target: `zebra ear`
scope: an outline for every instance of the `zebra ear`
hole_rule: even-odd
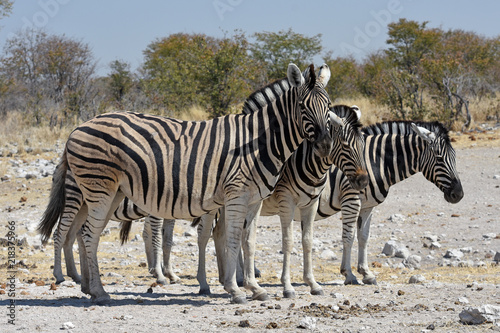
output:
[[[329,67],[327,64],[323,64],[320,68],[318,74],[318,81],[324,86],[322,87],[326,87],[331,76],[331,72]]]
[[[299,87],[303,85],[305,83],[305,79],[300,70],[295,64],[291,63],[290,63],[287,70],[287,76],[288,80],[293,87]]]
[[[418,126],[413,123],[411,123],[411,126],[412,128],[421,138],[429,143],[436,139],[436,134],[430,131],[425,128],[421,127]]]
[[[360,110],[358,106],[354,105],[350,107],[352,108],[351,109],[355,112],[357,116],[357,120],[360,121],[361,117],[361,115],[362,115]]]
[[[329,112],[330,120],[332,127],[340,127],[344,126],[344,125],[341,118],[334,113],[334,112],[330,110]]]

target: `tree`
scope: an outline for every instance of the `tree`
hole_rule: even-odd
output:
[[[12,11],[13,1],[7,0],[0,0],[0,18],[6,17],[6,16],[10,15]]]
[[[252,51],[254,58],[258,60],[264,64],[267,73],[267,77],[266,81],[272,81],[286,77],[286,70],[290,62],[295,63],[300,68],[304,68],[308,65],[313,62],[313,58],[322,51],[321,40],[321,33],[312,37],[307,37],[301,34],[293,32],[291,28],[286,31],[282,30],[278,32],[268,32],[256,33],[253,35],[256,40],[252,47]]]
[[[258,67],[249,54],[249,44],[243,34],[236,34],[231,37],[215,38],[200,34],[175,34],[151,43],[145,51],[145,62],[143,67],[145,72],[144,82],[146,91],[154,105],[167,108],[172,111],[179,111],[197,105],[207,109],[212,117],[228,114],[230,106],[242,101],[255,88],[255,84],[260,72]]]
[[[388,58],[394,66],[389,73],[391,88],[387,94],[389,105],[395,114],[404,119],[422,119],[428,111],[424,105],[423,96],[425,85],[422,77],[423,73],[421,62],[426,55],[431,53],[439,40],[439,29],[426,29],[427,22],[419,23],[415,21],[409,21],[403,18],[397,22],[388,24],[388,35],[387,44],[391,45],[386,52]]]
[[[49,35],[42,31],[28,30],[20,33],[7,41],[4,56],[1,60],[3,74],[15,88],[13,91],[24,94],[20,100],[25,100],[24,104],[19,105],[19,109],[24,109],[33,113],[37,122],[41,120],[42,114],[62,110],[65,117],[75,115],[85,118],[93,114],[86,110],[95,94],[91,85],[92,77],[95,71],[96,64],[89,46],[81,41],[71,39],[65,36]]]
[[[360,69],[358,64],[353,57],[342,57],[332,58],[331,53],[328,53],[324,58],[324,62],[330,67],[331,73],[331,77],[328,85],[326,89],[331,99],[334,100],[341,97],[354,97],[359,94],[359,88],[358,88],[360,77]]]
[[[109,64],[111,71],[109,75],[109,89],[111,97],[110,98],[115,107],[122,109],[124,108],[124,98],[129,92],[133,85],[133,81],[132,76],[130,70],[130,64],[119,60],[115,60]]]

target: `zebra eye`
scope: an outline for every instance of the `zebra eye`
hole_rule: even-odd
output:
[[[350,149],[350,146],[348,142],[346,141],[342,141],[343,148],[346,149]]]

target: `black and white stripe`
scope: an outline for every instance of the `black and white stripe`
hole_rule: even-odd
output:
[[[386,199],[391,186],[421,171],[425,178],[434,184],[444,193],[444,197],[447,202],[456,203],[460,201],[464,195],[461,183],[456,168],[456,155],[449,138],[447,129],[439,122],[416,122],[394,121],[381,123],[363,128],[365,139],[365,159],[367,166],[369,181],[368,185],[363,191],[354,190],[345,176],[338,168],[331,168],[326,186],[321,196],[316,219],[324,219],[341,211],[343,228],[342,232],[343,248],[343,254],[341,266],[341,272],[346,277],[345,284],[355,284],[359,283],[351,270],[351,252],[356,226],[358,230],[358,272],[363,275],[363,283],[368,284],[376,284],[376,277],[369,269],[367,258],[367,248],[372,210]]]
[[[247,213],[258,211],[261,201],[273,191],[283,164],[305,138],[312,141],[321,156],[328,156],[331,148],[331,140],[328,134],[330,123],[329,98],[324,88],[329,78],[329,70],[326,65],[321,68],[317,79],[312,66],[302,73],[292,63],[288,70],[288,78],[273,83],[252,95],[269,100],[267,105],[246,114],[232,115],[201,122],[186,121],[128,112],[114,112],[99,116],[77,127],[69,137],[64,154],[55,177],[49,205],[39,226],[43,240],[47,240],[56,221],[52,217],[62,215],[64,209],[59,202],[65,199],[63,183],[67,169],[71,170],[84,199],[78,222],[84,221],[79,241],[82,272],[82,291],[91,294],[95,303],[107,303],[110,299],[100,281],[96,252],[100,234],[110,217],[125,196],[144,211],[161,218],[192,218],[212,212],[224,206],[227,225],[225,290],[231,293],[233,302],[246,302],[245,294],[237,287],[235,277],[237,256],[241,242],[241,234]],[[247,282],[246,287],[252,290],[254,299],[267,299],[267,294],[254,280]]]

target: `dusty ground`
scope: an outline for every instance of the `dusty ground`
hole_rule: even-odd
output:
[[[277,217],[261,219],[258,234],[257,264],[264,276],[259,279],[272,298],[268,302],[249,301],[247,305],[231,305],[229,297],[218,283],[212,242],[208,252],[209,277],[213,295],[199,296],[195,277],[197,260],[196,237],[184,234],[190,230],[187,222],[179,222],[176,231],[174,259],[176,270],[183,280],[179,285],[154,286],[154,279],[144,267],[145,257],[140,239],[119,247],[117,223],[109,223],[109,233],[102,237],[99,256],[105,289],[113,296],[109,306],[93,306],[86,295],[81,293],[78,285],[66,283],[51,291],[53,247],[40,248],[34,228],[46,205],[50,187],[50,177],[39,179],[14,178],[0,183],[0,237],[5,237],[9,220],[19,240],[26,238],[29,243],[16,246],[16,259],[19,263],[13,273],[7,270],[8,248],[3,246],[0,255],[0,332],[54,332],[62,329],[74,332],[157,332],[172,329],[181,332],[213,331],[232,332],[237,330],[260,331],[267,329],[279,332],[301,331],[300,322],[307,317],[316,319],[313,331],[364,332],[482,332],[499,331],[500,327],[490,324],[466,326],[459,322],[459,314],[465,307],[489,304],[500,306],[500,267],[491,259],[500,248],[500,179],[493,177],[500,174],[500,131],[476,132],[453,137],[457,153],[457,165],[465,193],[464,199],[456,205],[446,203],[441,192],[419,174],[393,187],[387,200],[374,211],[369,249],[369,260],[378,279],[378,286],[344,286],[339,271],[341,248],[339,215],[316,223],[315,279],[323,285],[325,296],[311,296],[307,287],[302,284],[300,230],[297,224],[295,235],[297,254],[293,256],[293,279],[296,283],[297,299],[281,299],[282,290],[279,280],[281,266],[279,221]],[[422,257],[420,269],[400,268],[402,259],[385,257],[381,253],[385,243],[392,238],[407,246],[411,253]],[[449,266],[443,256],[448,249],[465,249],[462,264]],[[424,246],[428,235],[437,236],[442,247],[435,250]],[[423,284],[409,284],[408,280],[413,274],[422,274],[426,279]],[[9,157],[1,157],[0,172],[7,173]],[[332,250],[337,258],[320,259],[323,250]],[[402,214],[405,220],[395,223],[387,219],[394,214]],[[16,279],[14,296],[9,296],[11,274]],[[141,234],[142,223],[135,223],[132,235]],[[7,323],[11,312],[15,315],[15,326]],[[41,155],[49,159],[57,156],[53,151]],[[37,157],[25,155],[20,157],[28,161]],[[11,304],[16,304],[13,312],[7,307]]]

